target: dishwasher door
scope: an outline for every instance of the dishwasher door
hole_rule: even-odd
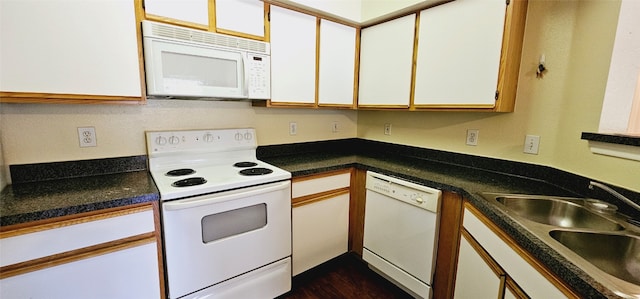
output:
[[[409,291],[415,296],[423,298],[430,298],[432,279],[434,270],[438,229],[441,191],[372,172],[368,172],[366,197],[363,259],[368,262],[371,266]]]

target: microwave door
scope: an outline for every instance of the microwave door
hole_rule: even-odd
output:
[[[244,76],[245,72],[242,53],[214,48],[196,46],[157,40],[152,40],[151,47],[151,59],[146,60],[148,95],[198,97],[205,98],[209,97],[216,98],[245,98]]]

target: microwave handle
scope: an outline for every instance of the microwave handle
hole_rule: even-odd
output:
[[[242,67],[244,72],[243,91],[244,95],[248,98],[249,98],[249,67],[247,62],[248,54],[243,54],[242,56],[241,54],[242,60]]]

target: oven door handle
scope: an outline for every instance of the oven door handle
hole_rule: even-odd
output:
[[[287,181],[266,185],[257,186],[241,189],[224,192],[219,195],[214,194],[210,195],[184,199],[165,203],[162,206],[164,210],[170,211],[186,209],[228,201],[272,192],[284,189],[290,186],[290,181]]]

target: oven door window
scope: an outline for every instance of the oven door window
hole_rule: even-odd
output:
[[[237,209],[209,215],[202,218],[201,224],[202,226],[202,239],[203,243],[208,243],[225,238],[262,228],[267,225],[267,208],[265,203],[254,205]]]

